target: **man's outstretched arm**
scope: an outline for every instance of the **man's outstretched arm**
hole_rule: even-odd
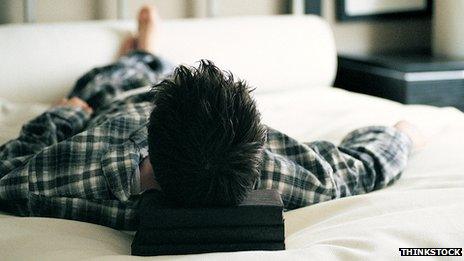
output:
[[[412,139],[404,132],[395,127],[388,127],[378,126],[362,128],[354,131],[348,134],[343,140],[338,148],[343,153],[345,158],[350,159],[358,163],[358,166],[352,165],[356,172],[356,174],[340,172],[340,175],[336,175],[336,181],[342,188],[340,197],[361,194],[383,188],[391,184],[399,178],[401,173],[406,167],[409,155],[414,145]],[[351,160],[346,160],[350,166]]]
[[[23,125],[18,138],[11,140],[0,147],[0,178],[15,168],[23,164],[31,156],[39,152],[44,148],[66,139],[77,133],[82,131],[90,117],[92,110],[85,102],[77,98],[72,98],[68,100],[64,99],[48,110],[34,119]]]
[[[280,192],[286,208],[291,209],[302,207],[337,198],[365,193],[385,187],[397,179],[406,166],[413,143],[416,139],[410,138],[406,131],[397,127],[387,127],[376,126],[358,129],[348,134],[339,147],[327,141],[319,141],[308,143],[301,143],[281,133],[270,128],[268,130],[268,138],[264,153],[264,161],[260,180],[256,187],[259,188],[276,189]]]

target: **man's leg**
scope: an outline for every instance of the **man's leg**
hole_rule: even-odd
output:
[[[31,157],[46,148],[80,132],[85,128],[91,118],[92,108],[94,112],[111,101],[114,96],[126,90],[139,87],[157,82],[170,69],[153,54],[155,51],[153,47],[154,37],[154,9],[145,6],[139,16],[139,35],[135,38],[137,45],[124,49],[125,53],[115,64],[93,70],[85,75],[77,82],[76,86],[67,99],[60,101],[52,108],[25,124],[22,128],[18,138],[12,140],[0,146],[0,178],[29,161]],[[88,104],[76,98],[71,97],[77,97],[87,102]]]
[[[121,51],[122,56],[113,64],[98,68],[93,69],[78,80],[74,88],[68,97],[77,97],[85,101],[96,111],[103,107],[112,101],[114,97],[126,91],[140,87],[152,85],[162,80],[166,75],[172,71],[173,67],[156,56],[156,10],[152,7],[145,6],[141,10],[138,17],[138,32],[137,36],[128,38],[123,44]]]

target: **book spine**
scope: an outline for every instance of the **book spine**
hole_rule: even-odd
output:
[[[194,243],[200,244],[209,243],[225,243],[248,242],[254,242],[273,241],[275,242],[284,241],[284,225],[275,225],[273,226],[255,226],[233,227],[182,228],[146,230],[138,231],[136,236],[139,244],[161,244]]]
[[[283,224],[283,219],[282,208],[276,207],[245,207],[235,208],[213,209],[149,209],[140,214],[140,224],[139,228],[147,229],[148,228],[158,228],[162,229],[184,227],[215,227],[238,226],[262,226],[279,225]]]
[[[218,252],[246,251],[259,250],[285,250],[285,242],[260,242],[258,243],[244,243],[222,244],[175,244],[153,245],[132,245],[131,252],[132,255],[144,256],[165,255],[197,254],[201,253]]]

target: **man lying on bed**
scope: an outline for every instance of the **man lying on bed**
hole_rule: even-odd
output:
[[[378,126],[361,128],[348,134],[339,146],[326,141],[301,143],[272,128],[262,125],[253,99],[249,96],[250,88],[242,81],[235,81],[231,74],[223,72],[208,61],[202,61],[198,68],[179,66],[172,72],[169,66],[156,56],[155,15],[154,7],[143,7],[139,14],[138,37],[128,39],[121,48],[124,54],[116,63],[92,70],[78,80],[68,99],[64,99],[41,115],[24,125],[19,136],[0,147],[0,197],[2,209],[24,216],[41,216],[81,220],[121,229],[135,229],[136,224],[138,196],[147,189],[161,189],[169,199],[188,206],[220,206],[236,204],[241,201],[249,189],[276,189],[280,192],[286,209],[293,209],[347,196],[365,193],[385,187],[398,179],[405,167],[411,148],[419,143],[421,137],[409,123],[401,122],[393,127]],[[120,97],[123,92],[143,86],[155,84],[152,91]],[[300,117],[302,121],[311,121],[311,115],[301,115],[297,112],[292,117]]]

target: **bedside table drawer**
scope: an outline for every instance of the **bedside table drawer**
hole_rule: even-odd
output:
[[[406,98],[407,96],[406,103],[415,104],[426,104],[438,106],[442,107],[447,106],[453,106],[459,108],[460,110],[464,110],[464,80],[462,79],[460,80],[434,81],[422,82],[411,82],[406,84],[407,91]]]
[[[438,106],[453,106],[464,111],[464,70],[446,71],[408,72],[382,67],[351,59],[346,59],[339,56],[338,71],[334,86],[347,90],[385,98],[407,104],[424,104]]]

